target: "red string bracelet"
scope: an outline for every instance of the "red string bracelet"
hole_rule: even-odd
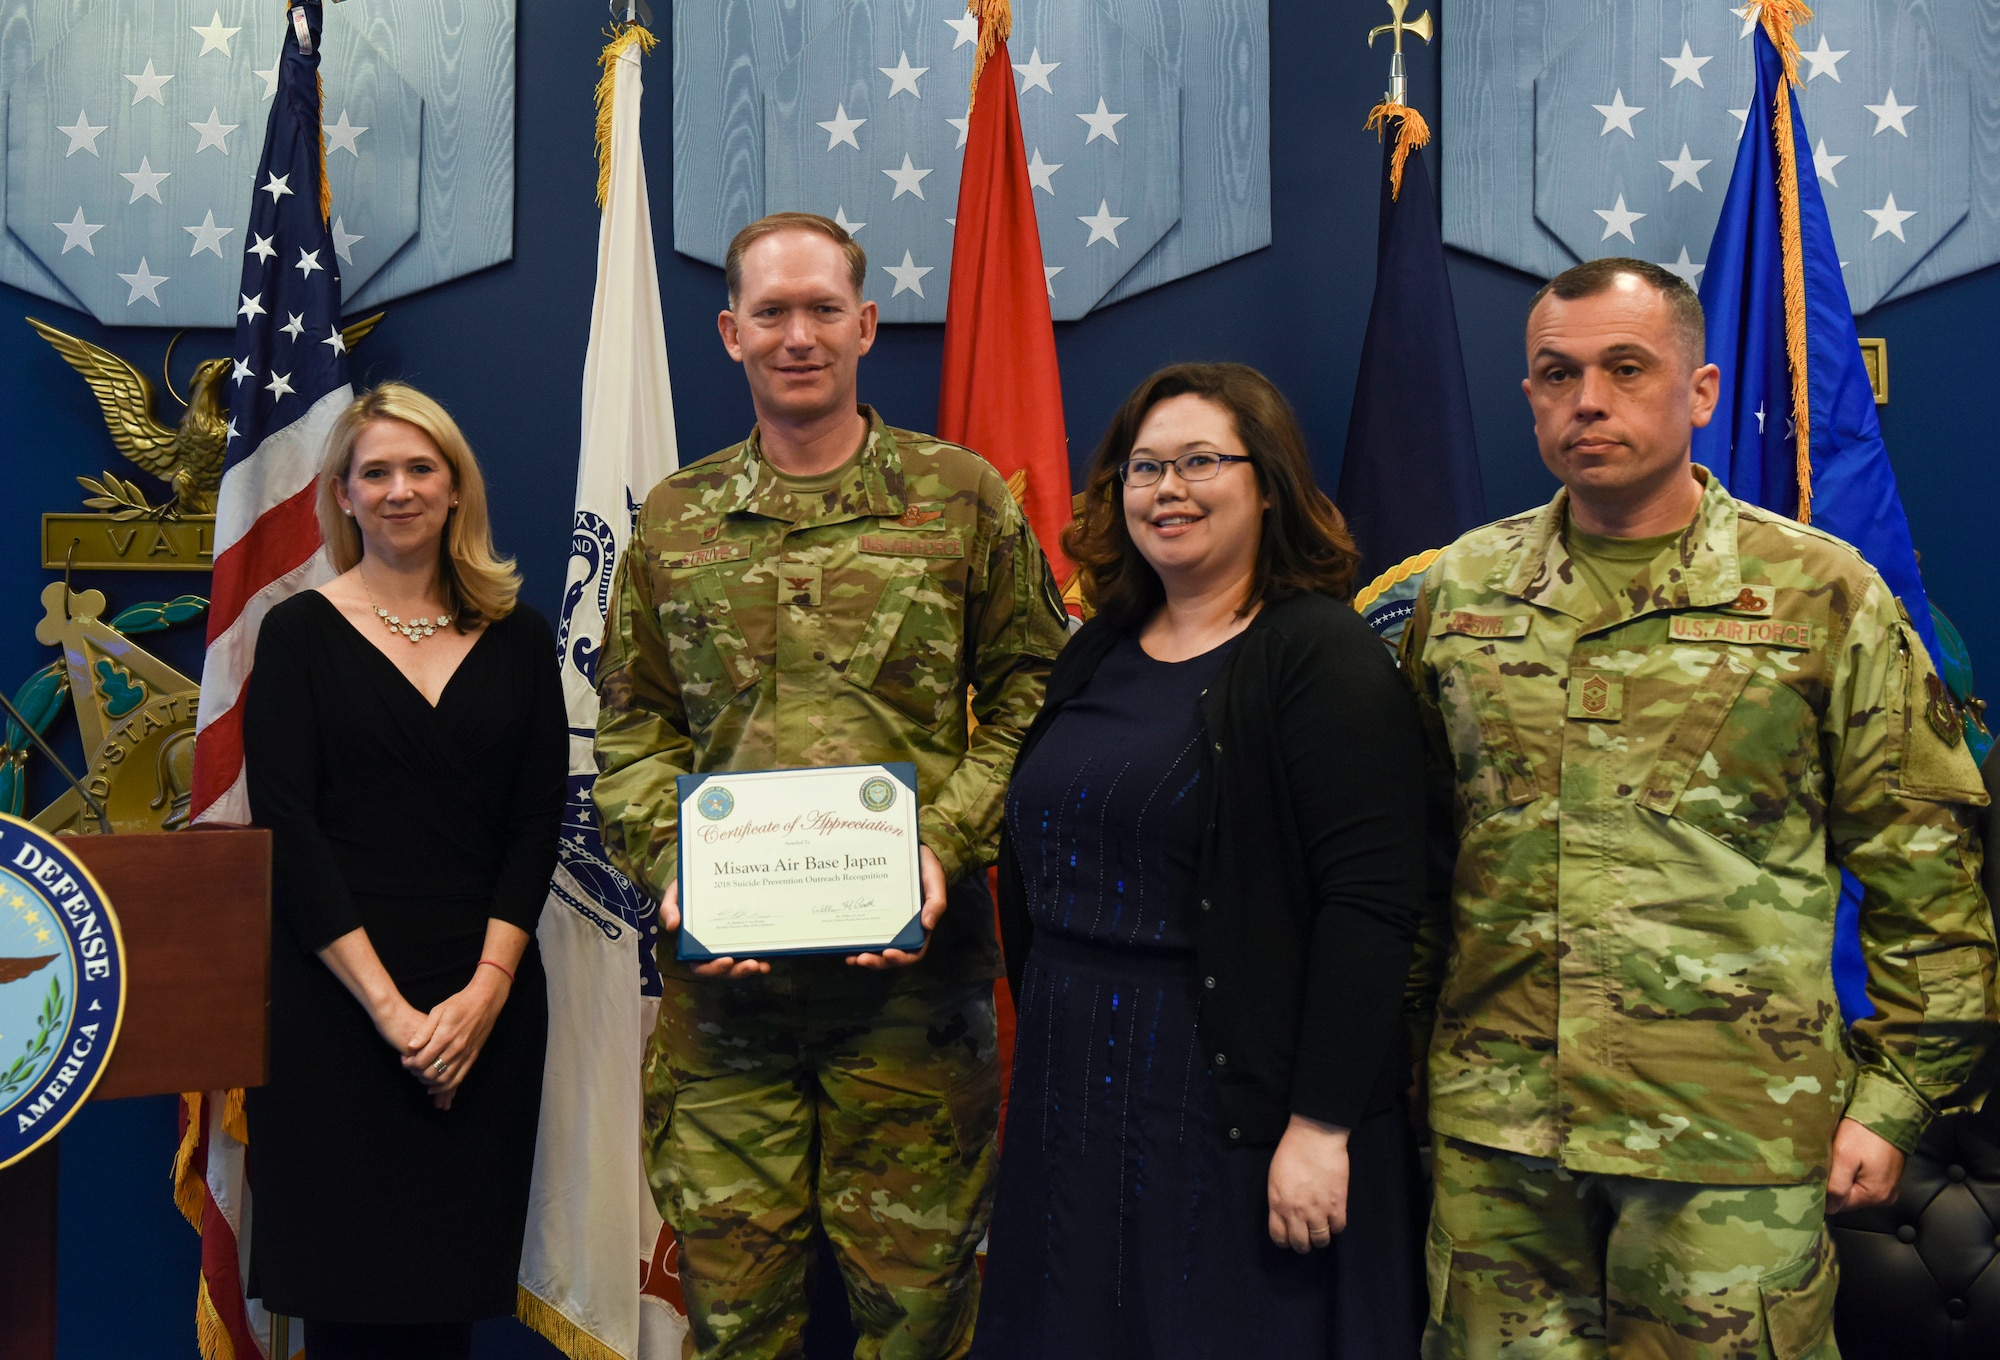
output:
[[[515,979],[515,974],[500,963],[490,959],[481,959],[478,966],[491,966],[502,972],[512,983]]]

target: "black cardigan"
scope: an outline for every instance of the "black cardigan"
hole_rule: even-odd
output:
[[[1265,607],[1242,633],[1233,654],[1201,700],[1203,763],[1197,805],[1203,840],[1197,882],[1198,1026],[1230,1140],[1241,1145],[1274,1142],[1294,1112],[1348,1128],[1396,1099],[1407,1079],[1403,987],[1425,896],[1425,789],[1418,713],[1387,649],[1350,607],[1324,595],[1304,595]],[[1066,703],[1082,691],[1120,634],[1096,619],[1073,637],[1054,665],[1043,710],[1024,738],[1016,765],[1024,763]],[[1000,918],[1010,984],[1017,995],[1033,932],[1017,858],[1003,831],[999,862]]]

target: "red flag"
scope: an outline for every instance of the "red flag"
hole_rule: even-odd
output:
[[[1011,21],[1006,0],[975,0],[969,8],[981,17],[980,49],[957,208],[937,434],[979,452],[1007,478],[1060,582],[1069,579],[1070,565],[1061,550],[1059,533],[1072,517],[1069,467],[1058,364],[1039,235],[1006,39]]]

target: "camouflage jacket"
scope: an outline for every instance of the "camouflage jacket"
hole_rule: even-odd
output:
[[[1457,855],[1447,903],[1438,902],[1411,981],[1411,1012],[1429,1028],[1430,1121],[1443,1134],[1596,1172],[1722,1184],[1802,1182],[1824,1176],[1833,1129],[1844,1112],[1908,1151],[1935,1110],[1978,1094],[1965,1088],[1995,1032],[1994,940],[1970,806],[1988,801],[1924,648],[1880,577],[1844,542],[1733,499],[1697,468],[1706,488],[1691,528],[1605,609],[1562,545],[1567,499],[1464,535],[1431,566],[1402,645],[1441,781],[1451,784]],[[1844,1033],[1830,971],[1840,864],[1864,884],[1861,935],[1876,1014]]]
[[[919,780],[921,837],[953,881],[992,860],[1015,751],[1041,703],[1051,661],[1067,638],[1067,623],[1047,562],[1001,476],[975,453],[925,435],[890,428],[863,406],[871,428],[843,483],[824,493],[794,493],[761,457],[759,435],[670,475],[649,494],[616,579],[600,666],[594,797],[613,862],[658,898],[676,873],[676,775],[717,770],[804,767],[896,760],[915,762]],[[990,906],[977,921],[948,910],[924,962],[896,972],[902,986],[997,972]],[[836,959],[820,974],[854,974]],[[969,733],[967,686],[978,727]]]

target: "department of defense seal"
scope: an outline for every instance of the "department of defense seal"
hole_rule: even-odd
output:
[[[895,785],[891,780],[878,776],[867,779],[862,785],[860,791],[860,801],[867,810],[878,813],[887,810],[895,800]]]
[[[86,1100],[108,1062],[118,1034],[125,994],[126,968],[117,921],[100,887],[60,839],[13,817],[0,814],[0,1168],[13,1164],[53,1138]]]
[[[717,785],[711,785],[701,791],[696,802],[697,810],[706,819],[716,822],[725,818],[733,811],[735,803],[734,796],[727,788]]]

